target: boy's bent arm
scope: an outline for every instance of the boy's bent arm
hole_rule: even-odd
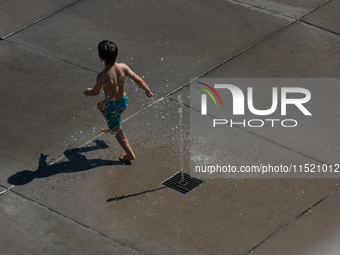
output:
[[[153,96],[153,94],[147,85],[141,77],[136,74],[126,65],[125,64],[126,70],[126,76],[133,80],[136,84],[144,90],[148,98]]]
[[[98,73],[95,86],[93,88],[89,88],[85,89],[84,94],[87,96],[95,96],[99,94],[100,92],[100,90],[103,84],[104,78],[99,74]]]

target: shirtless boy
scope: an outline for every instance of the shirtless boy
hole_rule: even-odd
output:
[[[119,159],[125,163],[135,159],[135,156],[121,127],[121,115],[128,105],[128,98],[125,92],[124,81],[125,76],[130,78],[140,87],[145,91],[147,97],[152,97],[153,94],[143,79],[136,74],[125,64],[116,62],[116,58],[118,53],[118,48],[113,42],[105,40],[98,44],[98,50],[101,61],[104,61],[105,67],[102,72],[97,75],[96,83],[94,87],[85,89],[84,93],[86,96],[95,96],[99,94],[102,87],[106,96],[103,100],[99,101],[97,105],[99,109],[103,114],[108,124],[108,128],[102,128],[101,131],[105,132],[109,132],[115,135],[115,137],[126,153],[122,153],[119,158]]]

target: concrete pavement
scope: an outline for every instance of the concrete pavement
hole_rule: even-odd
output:
[[[53,1],[0,1],[1,24],[0,59],[1,124],[0,219],[0,249],[2,254],[267,254],[337,254],[338,244],[339,179],[205,179],[203,184],[186,195],[164,186],[162,182],[180,170],[183,156],[185,172],[189,173],[190,157],[190,115],[198,114],[190,105],[188,84],[194,77],[213,78],[339,78],[339,2],[335,0],[291,1],[248,0],[188,1],[111,1],[107,0]],[[317,164],[335,164],[339,157],[339,90],[336,85],[326,90],[314,84],[309,87],[315,99],[311,106],[315,117],[312,122],[302,119],[312,128],[291,131],[262,129],[252,133],[245,129],[229,129],[224,140],[229,155],[250,165],[260,159],[277,163],[304,162],[311,159]],[[143,77],[155,94],[154,99],[149,99],[131,80],[126,80],[129,106],[123,117],[123,128],[137,156],[136,162],[129,166],[122,165],[118,160],[121,149],[113,137],[98,130],[106,124],[95,105],[102,95],[86,100],[82,94],[84,88],[93,86],[96,75],[102,67],[97,55],[96,46],[103,38],[115,41],[119,48],[118,61],[127,63],[138,74]],[[184,153],[180,153],[178,95],[184,97]]]

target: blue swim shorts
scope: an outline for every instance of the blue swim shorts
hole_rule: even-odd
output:
[[[104,101],[104,105],[103,107],[108,125],[109,129],[113,130],[119,128],[121,125],[121,115],[127,107],[128,105],[128,97],[126,94],[122,99],[115,101],[109,102],[105,100]]]

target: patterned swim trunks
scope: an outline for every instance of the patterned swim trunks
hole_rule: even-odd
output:
[[[109,129],[116,129],[120,127],[121,125],[121,115],[127,107],[128,105],[128,96],[126,95],[121,99],[116,101],[108,102],[105,99],[103,108],[105,112],[105,114]]]

